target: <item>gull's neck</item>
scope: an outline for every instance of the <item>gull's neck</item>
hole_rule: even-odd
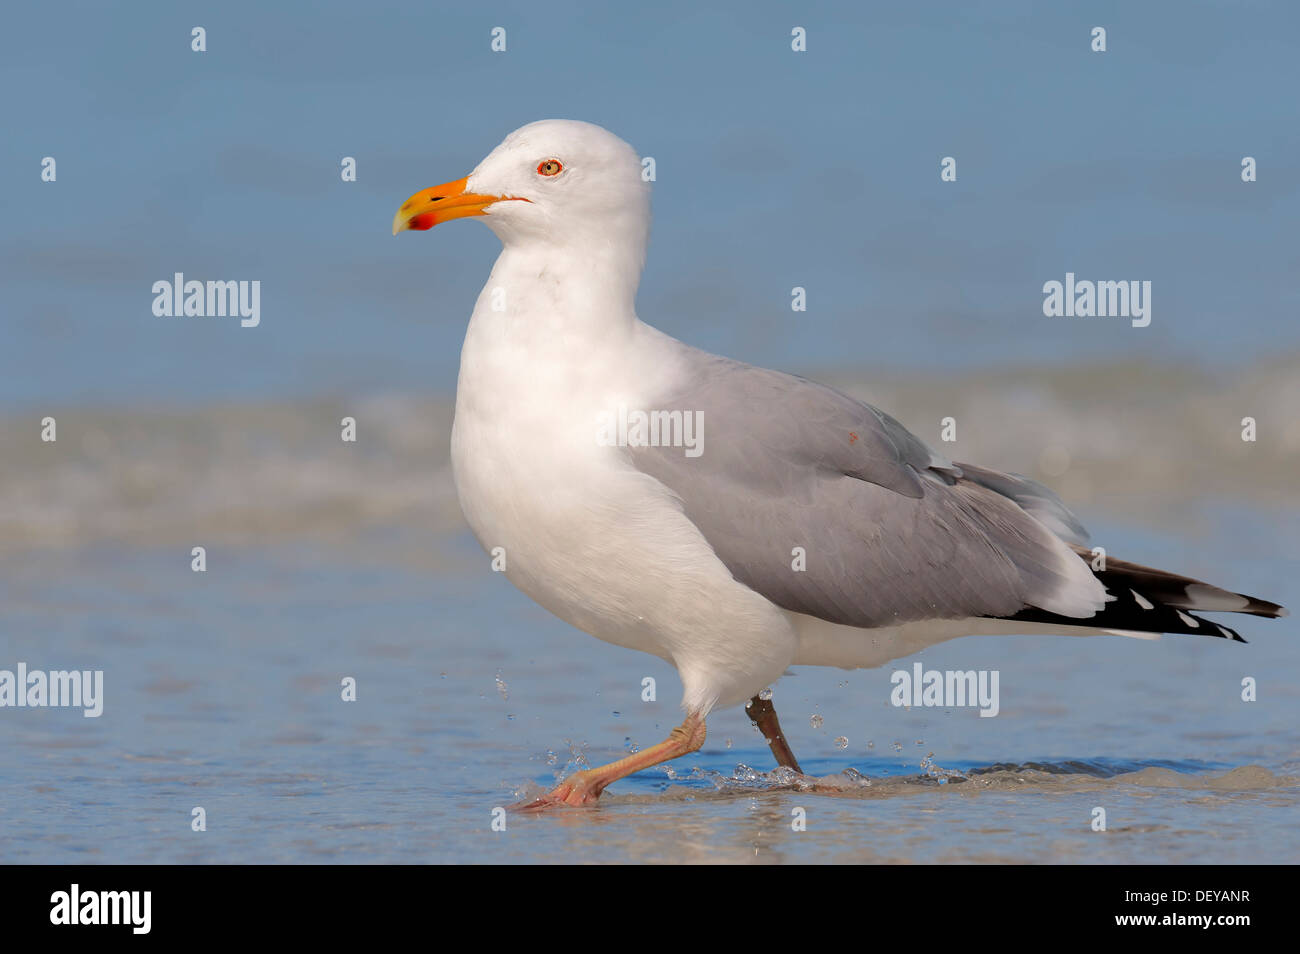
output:
[[[632,333],[637,323],[635,300],[644,261],[644,243],[623,241],[572,241],[561,244],[539,241],[506,242],[479,297],[471,323],[470,334],[485,332],[490,339],[508,339],[513,348],[545,349],[548,344],[616,345]]]

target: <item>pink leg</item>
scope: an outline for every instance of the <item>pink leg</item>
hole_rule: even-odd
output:
[[[696,751],[703,745],[706,733],[705,722],[692,712],[679,727],[674,728],[666,740],[639,752],[609,764],[575,773],[547,794],[531,801],[512,806],[513,811],[538,811],[561,805],[578,806],[593,803],[608,785],[635,772]]]

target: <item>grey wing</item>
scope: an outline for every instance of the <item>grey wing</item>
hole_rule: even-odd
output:
[[[865,628],[923,619],[1012,616],[1030,606],[1077,619],[1093,615],[1106,600],[1105,589],[1053,531],[1079,543],[1087,535],[1052,492],[1029,480],[947,461],[885,413],[827,387],[787,374],[758,368],[692,350],[684,354],[687,384],[657,398],[657,409],[701,412],[704,429],[698,457],[687,456],[680,447],[628,447],[634,466],[666,485],[736,579],[788,610]]]
[[[1018,474],[998,472],[966,463],[958,463],[958,467],[963,477],[1012,500],[1028,513],[1044,524],[1065,542],[1080,546],[1086,545],[1090,538],[1086,529],[1053,491],[1036,481]]]

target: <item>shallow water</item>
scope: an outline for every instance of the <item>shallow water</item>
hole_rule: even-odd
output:
[[[1058,862],[1294,862],[1300,859],[1300,649],[1294,620],[1232,619],[1250,644],[1203,638],[980,637],[949,642],[917,657],[927,668],[999,670],[1001,712],[993,719],[969,709],[894,708],[889,671],[797,669],[775,685],[774,702],[808,779],[776,774],[767,749],[740,709],[713,713],[701,752],[615,784],[595,808],[507,816],[506,831],[492,830],[493,809],[545,790],[560,774],[658,742],[679,719],[677,675],[660,660],[597,642],[547,615],[495,574],[459,519],[446,470],[446,406],[428,398],[393,397],[362,403],[363,443],[341,452],[333,425],[348,408],[330,403],[177,411],[147,421],[134,411],[63,414],[59,444],[4,461],[0,581],[0,668],[104,669],[105,710],[97,720],[68,709],[0,709],[0,862]],[[1093,458],[1075,452],[1066,479],[1085,489],[1081,514],[1110,553],[1191,573],[1296,606],[1297,512],[1272,458],[1238,464],[1237,494],[1224,494],[1225,450],[1172,486],[1142,468],[1114,476],[1115,445]],[[1005,457],[1032,440],[994,430],[952,454],[1033,470]],[[1024,384],[1003,394],[982,383],[982,406],[1031,407]],[[1165,456],[1201,457],[1198,432],[1187,426]],[[190,546],[207,546],[207,572],[190,572]],[[1125,432],[1157,429],[1155,412],[1134,415]],[[1259,701],[1241,702],[1241,680],[1258,679]],[[357,702],[340,701],[340,680],[356,677]],[[898,392],[893,408],[923,402],[922,393]],[[207,831],[190,830],[194,807],[205,808]],[[656,701],[641,701],[644,678],[656,680]],[[1096,807],[1106,810],[1107,831],[1090,829]],[[806,831],[791,830],[796,808],[806,813]],[[1069,414],[1043,400],[1045,420]]]

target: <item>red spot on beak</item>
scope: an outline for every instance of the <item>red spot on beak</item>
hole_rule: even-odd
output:
[[[412,230],[428,230],[433,228],[437,223],[435,214],[431,212],[419,214],[410,219],[407,227]]]

